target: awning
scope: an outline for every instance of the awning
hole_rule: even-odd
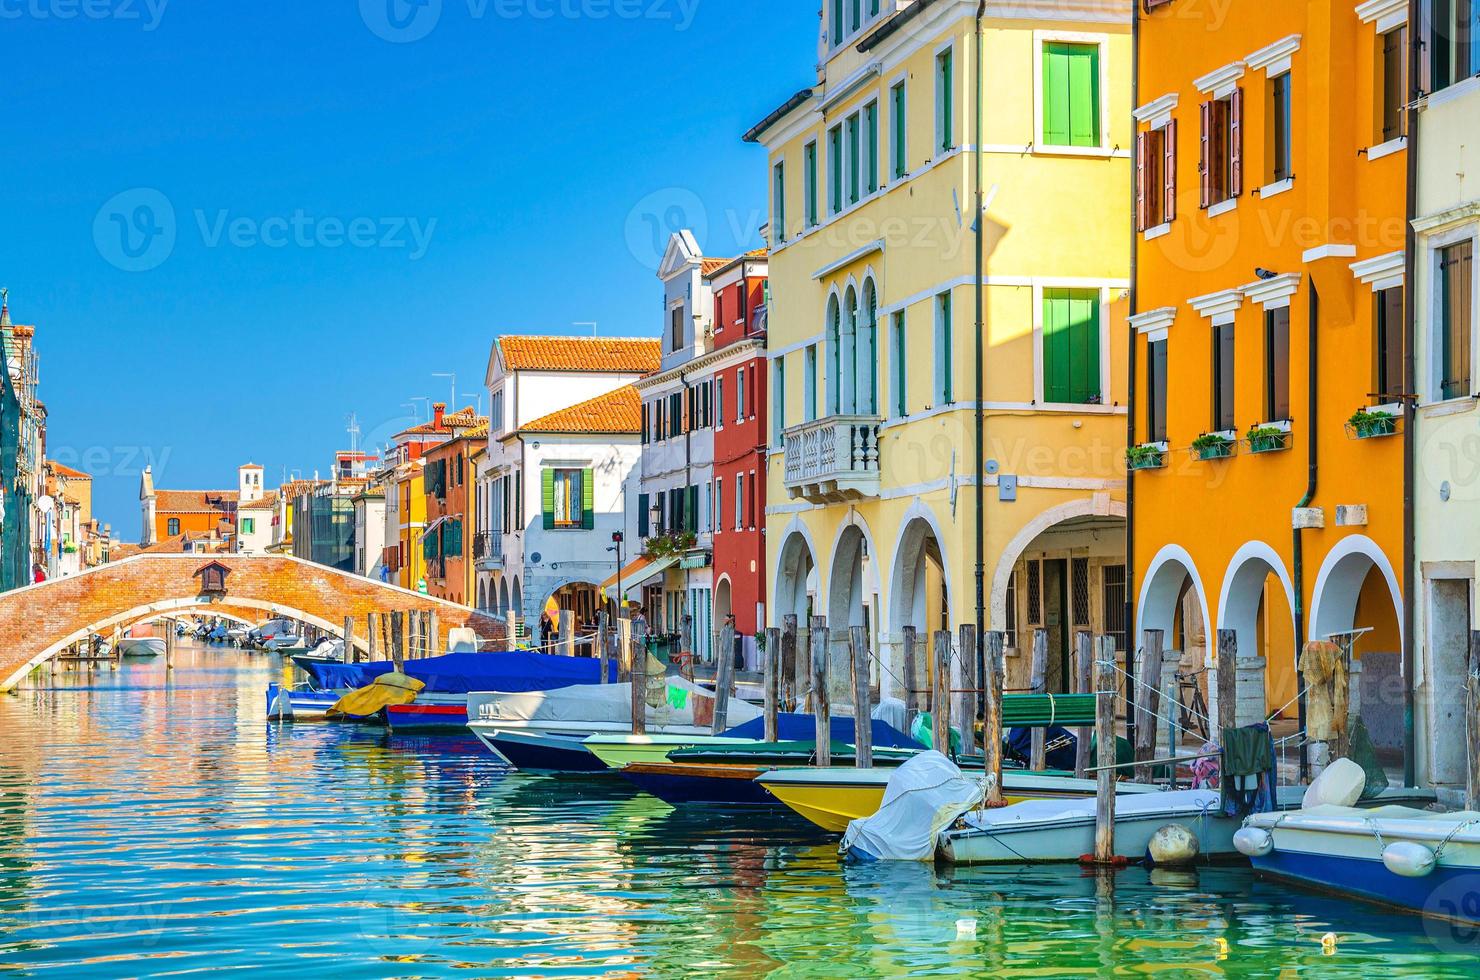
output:
[[[647,584],[679,561],[679,556],[673,555],[654,560],[641,556],[623,568],[619,575],[613,575],[602,583],[599,588],[602,599],[608,599],[608,590],[613,590],[620,576],[623,599],[629,598],[632,591]]]

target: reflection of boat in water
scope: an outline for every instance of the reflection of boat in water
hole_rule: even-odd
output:
[[[161,656],[166,652],[165,639],[158,637],[123,637],[118,642],[118,653],[121,658],[128,659],[146,659]]]

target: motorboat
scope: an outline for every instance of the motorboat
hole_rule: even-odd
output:
[[[119,640],[118,645],[119,657],[125,659],[149,659],[163,655],[166,651],[166,644],[164,638],[154,637],[124,637]]]
[[[727,747],[743,748],[760,744],[765,732],[763,719],[755,719],[732,727],[719,735],[700,735],[694,736],[617,733],[604,733],[590,736],[585,742],[588,749],[615,771],[631,763],[657,763],[670,761],[669,753],[678,750],[701,747],[719,749]],[[777,718],[778,737],[793,741],[815,740],[816,735],[815,717],[806,714],[781,712]],[[871,719],[872,745],[884,748],[921,748],[918,743],[883,720]],[[855,739],[853,718],[842,716],[830,719],[830,740],[851,745]]]

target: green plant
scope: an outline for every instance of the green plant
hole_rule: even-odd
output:
[[[671,531],[648,538],[644,546],[643,555],[651,561],[682,554],[694,547],[697,541],[696,535],[689,531]]]
[[[1348,419],[1348,424],[1357,438],[1369,438],[1394,434],[1396,431],[1398,416],[1389,412],[1359,409]]]
[[[1234,444],[1233,440],[1223,435],[1215,433],[1204,433],[1192,441],[1191,448],[1195,456],[1200,459],[1205,460],[1226,458],[1231,455]]]
[[[1128,469],[1137,470],[1161,467],[1164,463],[1164,450],[1157,444],[1142,444],[1129,447],[1125,450],[1125,458]]]
[[[1287,434],[1284,430],[1274,426],[1256,426],[1251,427],[1246,434],[1251,452],[1258,453],[1275,451],[1285,448],[1285,438]]]

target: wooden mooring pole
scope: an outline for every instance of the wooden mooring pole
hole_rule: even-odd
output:
[[[764,655],[764,699],[763,710],[764,742],[775,742],[779,740],[779,713],[782,696],[782,630],[775,627],[768,627],[764,633],[765,648]]]
[[[1113,637],[1103,636],[1099,638],[1095,676],[1096,712],[1095,736],[1097,773],[1095,843],[1094,861],[1100,864],[1112,864],[1115,858],[1114,831],[1116,793],[1116,704],[1115,641]]]
[[[354,642],[354,616],[345,616],[344,621],[343,633],[344,647],[344,663],[356,663],[356,658]]]
[[[1004,680],[1005,632],[991,631],[985,635],[983,729],[984,769],[989,778],[986,802],[990,808],[1003,805],[1002,788],[1002,704]]]
[[[850,656],[852,671],[853,693],[854,740],[856,755],[856,767],[865,769],[873,767],[872,745],[870,675],[871,670],[869,642],[867,630],[864,626],[850,626]]]
[[[728,709],[734,675],[734,658],[733,651],[736,631],[732,625],[725,625],[720,632],[720,650],[716,659],[716,679],[714,713],[711,732],[716,736],[728,728]]]
[[[787,613],[784,617],[780,635],[781,654],[782,692],[786,710],[794,712],[799,710],[802,687],[801,672],[798,666],[797,648],[798,640],[798,620],[796,615]]]
[[[815,722],[816,764],[825,767],[831,765],[830,747],[831,743],[830,702],[827,680],[830,653],[829,648],[829,630],[826,617],[812,617],[810,628],[811,697]]]
[[[396,672],[403,673],[405,662],[405,614],[401,611],[391,611],[389,615],[390,653]]]
[[[1238,645],[1236,631],[1221,629],[1216,632],[1216,665],[1217,723],[1220,729],[1238,728],[1239,723],[1237,712],[1237,685],[1236,662]],[[1218,741],[1222,741],[1220,734]]]
[[[921,688],[918,665],[918,634],[915,627],[906,625],[901,628],[903,682],[905,686],[904,698],[908,716],[912,717],[921,710]]]
[[[1030,689],[1033,694],[1046,694],[1046,681],[1048,646],[1048,634],[1046,629],[1039,628],[1034,630],[1031,655],[1030,676]],[[1046,729],[1042,727],[1033,727],[1030,734],[1030,751],[1029,770],[1041,773],[1046,767]]]
[[[1141,661],[1134,674],[1141,686],[1133,700],[1136,715],[1134,756],[1136,763],[1135,776],[1136,782],[1147,783],[1152,781],[1154,769],[1148,762],[1155,758],[1158,729],[1158,713],[1160,709],[1160,682],[1163,671],[1163,630],[1147,629],[1144,633]]]
[[[960,664],[960,681],[952,714],[960,719],[962,738],[961,754],[965,756],[976,754],[975,726],[978,710],[976,667],[977,663],[977,628],[975,624],[962,624],[959,628],[958,660]]]
[[[1470,633],[1470,642],[1466,676],[1466,736],[1468,769],[1466,810],[1480,810],[1480,630]]]
[[[633,651],[632,624],[630,619],[623,618],[618,620],[616,627],[616,651],[618,667],[618,683],[631,683]]]
[[[933,663],[931,716],[932,720],[932,748],[948,757],[952,754],[949,736],[951,728],[950,687],[950,662],[952,639],[950,631],[936,631],[933,635],[934,659]]]
[[[631,700],[631,717],[632,735],[646,735],[647,650],[641,643],[634,644],[628,621],[623,630],[624,653],[629,663]]]
[[[605,611],[599,611],[598,617],[596,643],[597,649],[596,653],[599,661],[600,684],[608,684],[608,673],[610,654],[609,648],[611,636],[609,617]]]
[[[1093,665],[1093,635],[1088,631],[1078,631],[1076,635],[1075,658],[1075,685],[1074,689],[1076,693],[1088,693],[1092,691],[1091,682],[1094,676]],[[1075,777],[1086,778],[1090,767],[1090,746],[1092,729],[1089,725],[1076,729]]]

